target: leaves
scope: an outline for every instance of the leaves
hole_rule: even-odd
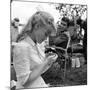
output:
[[[73,17],[77,16],[75,17],[79,16],[82,17],[87,11],[87,6],[85,5],[81,5],[67,4],[57,4],[56,6],[56,10],[58,10],[60,14],[60,16],[64,16],[70,18],[68,19],[73,19]],[[86,18],[86,17],[85,16],[85,18]]]

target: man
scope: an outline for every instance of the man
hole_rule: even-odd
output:
[[[11,64],[13,61],[13,50],[14,46],[13,46],[16,42],[17,38],[19,34],[18,28],[19,24],[19,19],[18,18],[14,18],[14,19],[11,23],[11,27],[10,31],[11,37]]]
[[[11,42],[16,42],[17,37],[19,33],[18,29],[19,23],[19,19],[18,18],[14,18],[14,19],[11,24]]]
[[[62,24],[58,25],[57,32],[56,36],[52,37],[50,37],[50,45],[54,44],[54,45],[59,47],[66,48],[68,40],[68,37],[66,33],[67,31],[69,20],[68,18],[64,17],[63,17],[61,21],[61,23]]]

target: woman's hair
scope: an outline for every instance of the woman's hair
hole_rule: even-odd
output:
[[[30,18],[25,26],[22,30],[22,31],[17,38],[17,42],[22,40],[26,38],[24,37],[26,37],[31,33],[32,33],[33,30],[37,30],[38,28],[43,27],[49,31],[51,32],[52,31],[56,32],[55,31],[55,27],[53,21],[55,20],[53,18],[49,13],[41,11],[36,12],[31,18]]]

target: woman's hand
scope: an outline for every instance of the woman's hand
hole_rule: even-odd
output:
[[[58,56],[57,54],[53,54],[51,55],[50,55],[46,57],[47,65],[52,65],[53,62],[55,62]]]

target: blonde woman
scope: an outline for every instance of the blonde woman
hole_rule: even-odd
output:
[[[53,18],[49,13],[41,11],[39,11],[35,13],[29,20],[22,31],[20,35],[19,35],[17,39],[17,43],[14,45],[14,49],[13,51],[14,55],[13,58],[13,62],[16,73],[17,80],[16,89],[22,89],[33,88],[44,87],[48,87],[47,85],[41,76],[41,74],[45,72],[52,64],[56,60],[57,56],[58,55],[47,56],[49,57],[43,57],[40,53],[37,47],[37,43],[41,43],[50,35],[54,35],[55,31],[54,19]]]

